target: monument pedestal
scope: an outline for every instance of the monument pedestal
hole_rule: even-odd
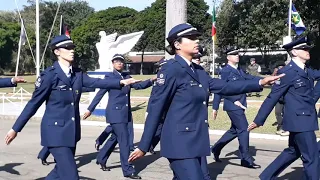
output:
[[[92,113],[92,115],[99,116],[105,116],[106,114],[106,109],[108,102],[108,91],[103,97]],[[95,78],[99,78],[104,79],[105,75],[110,74],[113,72],[111,71],[101,71],[98,70],[94,71],[88,71],[87,74],[91,77]],[[94,91],[96,92],[91,92],[89,93],[90,103],[91,103],[96,94],[100,89],[98,88]]]

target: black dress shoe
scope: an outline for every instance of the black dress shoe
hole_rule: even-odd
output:
[[[100,144],[95,143],[97,144],[95,144],[95,148],[98,152],[100,148]]]
[[[219,157],[220,153],[217,153],[213,147],[211,148],[211,152],[212,152],[214,156],[214,160],[217,162],[222,162],[220,158]]]
[[[110,171],[110,168],[106,167],[106,165],[104,164],[102,164],[97,161],[96,160],[96,164],[101,166],[102,171]]]
[[[45,160],[41,160],[42,165],[47,166],[50,164]]]
[[[125,176],[124,177],[132,179],[142,179],[140,176],[133,173],[132,174]]]
[[[261,168],[261,166],[257,164],[253,163],[255,162],[249,163],[248,161],[242,160],[241,161],[241,166],[248,168],[255,169]]]
[[[155,154],[157,153],[153,150],[155,149],[150,149],[149,152],[154,155]]]
[[[41,160],[41,164],[47,166],[50,164],[45,160],[43,160],[39,157],[37,158]]]

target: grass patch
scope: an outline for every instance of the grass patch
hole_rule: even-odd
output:
[[[34,84],[34,83],[36,79],[35,75],[29,75],[25,76],[21,76],[27,80],[27,83],[18,84],[17,88],[15,89],[17,90],[21,87],[25,89],[27,91],[31,93],[33,92],[35,87]],[[150,95],[152,88],[152,87],[149,88],[141,90],[136,90],[132,89],[131,94],[131,96],[146,97],[150,96]],[[255,100],[264,100],[266,97],[270,92],[270,88],[267,87],[260,93],[261,97],[256,97],[255,95],[257,94],[253,93],[251,94],[253,95],[252,97],[248,97],[248,99]],[[151,78],[155,76],[156,75],[132,75],[133,78],[141,80],[146,80]],[[5,93],[11,93],[13,92],[13,88],[2,88],[1,87],[0,92]],[[4,77],[13,77],[11,76],[1,76]]]
[[[218,113],[217,119],[213,121],[212,112],[212,107],[210,106],[208,107],[209,113],[208,117],[209,121],[210,129],[215,130],[227,130],[231,127],[231,122],[226,112],[221,109]],[[143,101],[139,102],[132,102],[132,111],[134,123],[140,124],[144,124],[145,122],[145,114],[147,106],[147,101]],[[272,125],[276,121],[274,109],[270,114],[266,121],[266,122],[263,127],[257,128],[251,132],[258,133],[271,134],[275,134],[276,130],[276,126]],[[246,111],[246,116],[249,124],[253,121],[260,107],[256,106],[250,106]],[[88,118],[88,120],[101,121],[105,121],[105,117],[102,117],[92,116]],[[316,136],[320,137],[320,133],[318,131]]]

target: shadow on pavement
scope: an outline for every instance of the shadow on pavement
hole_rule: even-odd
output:
[[[230,158],[221,158],[222,162],[213,162],[209,164],[208,163],[208,168],[210,175],[211,179],[214,180],[212,179],[217,179],[218,175],[223,173],[224,170],[226,166],[231,164],[234,165],[236,164],[230,162],[230,160],[235,159],[239,159],[236,157],[232,157]],[[240,160],[239,163],[240,165]]]
[[[20,174],[16,169],[15,171],[14,167],[19,166],[25,163],[9,163],[7,164],[3,165],[5,166],[0,166],[0,171],[4,171],[11,174],[20,175]]]
[[[250,146],[249,149],[250,155],[254,156],[252,157],[256,156],[257,152],[257,151],[270,152],[276,153],[280,153],[283,151],[279,151],[264,149],[256,149],[255,146]],[[240,155],[239,150],[235,150],[237,151],[230,152],[225,155],[225,157],[226,157],[230,156],[235,155],[239,157],[240,157]]]
[[[292,169],[295,169],[291,172],[287,173],[282,176],[278,178],[277,179],[277,180],[281,180],[294,179],[303,179],[303,167],[292,167]]]
[[[160,151],[156,151],[156,154],[152,155],[150,155],[150,154],[137,160],[133,163],[137,174],[139,173],[143,170],[150,164],[151,164],[160,158]]]
[[[76,163],[78,160],[79,162],[77,164],[78,169],[79,168],[86,165],[90,163],[94,160],[95,160],[98,153],[99,152],[92,152],[94,153],[90,153],[81,155],[77,155],[75,158]],[[94,162],[95,164],[95,161]]]
[[[86,177],[80,176],[80,180],[97,180],[95,179]],[[45,177],[43,177],[35,179],[36,180],[45,180]]]

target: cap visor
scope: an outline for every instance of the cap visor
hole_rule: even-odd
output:
[[[196,31],[191,31],[186,33],[181,35],[181,37],[188,36],[199,36],[202,34],[200,32]]]
[[[308,45],[304,45],[296,48],[293,49],[295,49],[308,50],[312,48],[313,47]]]
[[[56,48],[69,48],[67,49],[71,48],[70,49],[77,47],[72,43],[67,43],[69,44],[64,44]]]

